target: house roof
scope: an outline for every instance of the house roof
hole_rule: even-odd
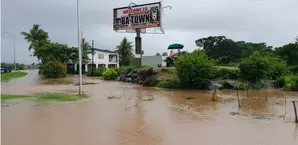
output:
[[[115,51],[113,51],[105,49],[94,48],[95,51],[99,51],[109,53],[118,53]],[[91,51],[91,48],[90,49]]]

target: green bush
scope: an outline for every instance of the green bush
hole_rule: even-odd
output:
[[[243,61],[239,66],[240,70],[240,75],[242,79],[248,81],[252,83],[256,83],[263,79],[275,79],[281,76],[285,75],[289,73],[289,70],[284,60],[282,60],[279,58],[269,53],[262,53],[256,52],[248,58]]]
[[[240,71],[239,69],[223,68],[219,67],[218,69],[217,67],[216,78],[225,79],[239,79],[240,75]]]
[[[121,67],[116,69],[116,70],[119,74],[122,73],[126,73],[136,69],[136,67],[134,66],[121,66]]]
[[[160,81],[157,85],[157,87],[164,88],[180,88],[181,87],[179,79],[177,77],[173,77],[167,80]]]
[[[93,72],[93,76],[102,76],[102,74],[105,70],[107,68],[97,68],[99,69],[94,69]],[[92,69],[89,69],[87,73],[87,76],[92,76]]]
[[[115,68],[109,68],[105,70],[104,71],[102,74],[104,80],[115,80],[117,78],[118,74],[118,73]]]
[[[274,82],[275,87],[281,88],[284,87],[288,88],[294,86],[298,85],[298,76],[283,76],[279,78]]]
[[[247,90],[249,86],[248,87],[248,83],[242,82],[240,82],[237,87],[239,90]]]
[[[203,81],[206,80],[214,78],[215,76],[216,69],[213,67],[215,63],[211,60],[209,60],[207,55],[203,52],[192,52],[194,53],[189,53],[182,55],[179,56],[175,61],[175,65],[177,72],[178,77],[181,83],[182,87],[193,88],[200,88]]]
[[[51,60],[46,62],[40,66],[40,74],[47,78],[59,78],[66,77],[67,72],[67,68],[65,63],[62,63],[56,60]]]
[[[298,65],[294,65],[296,66],[291,66],[290,69],[292,73],[297,74],[298,74]]]

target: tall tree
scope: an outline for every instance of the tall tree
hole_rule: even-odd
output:
[[[285,60],[286,60],[288,65],[298,65],[298,42],[294,43],[290,43],[281,47],[275,48],[275,54],[281,57]]]
[[[133,58],[134,56],[132,47],[132,42],[130,42],[126,37],[119,43],[121,44],[117,46],[117,51],[119,54],[119,60],[120,60],[119,64],[123,66],[127,66],[132,64]]]
[[[36,56],[39,60],[43,61],[43,57],[44,57],[48,54],[43,53],[43,51],[45,44],[49,42],[48,37],[48,33],[42,29],[40,29],[40,25],[36,24],[34,24],[32,28],[28,31],[30,32],[21,32],[21,33],[29,43],[29,50],[30,52],[33,48],[33,56]]]
[[[208,56],[212,59],[217,59],[219,63],[227,64],[228,63],[233,62],[235,61],[241,57],[241,50],[237,43],[230,39],[228,39],[224,36],[209,36],[209,37],[196,40],[196,43],[198,47],[203,47],[204,50]]]
[[[156,53],[156,56],[160,56],[161,54],[160,53]]]

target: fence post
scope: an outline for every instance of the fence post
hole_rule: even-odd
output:
[[[237,87],[237,97],[238,103],[238,107],[241,108],[239,96],[239,92]]]
[[[293,102],[294,111],[295,115],[295,123],[298,123],[297,111],[296,108],[295,101],[291,101]]]

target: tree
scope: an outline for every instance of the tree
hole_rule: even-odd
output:
[[[235,61],[241,57],[241,50],[237,43],[230,39],[228,39],[224,36],[209,36],[209,37],[196,40],[196,45],[199,47],[203,47],[204,50],[209,57],[213,59],[218,59],[218,62],[223,64],[227,64]]]
[[[120,43],[121,44],[117,46],[117,50],[119,54],[119,64],[123,66],[128,66],[132,64],[133,58],[134,56],[132,51],[133,51],[132,47],[132,42],[128,41],[129,40],[125,37]]]
[[[161,56],[161,54],[160,53],[156,53],[156,56]]]
[[[91,47],[89,41],[88,43],[84,37],[82,40],[82,44],[81,42],[82,46],[82,63],[85,64],[89,62],[90,60],[88,56],[89,53],[91,53]]]
[[[290,43],[281,47],[275,48],[275,54],[279,56],[285,60],[286,60],[288,65],[298,65],[298,41],[295,43]]]
[[[48,37],[48,33],[42,29],[40,29],[40,25],[36,24],[34,24],[32,28],[28,31],[30,32],[21,32],[21,33],[29,43],[29,50],[30,52],[33,48],[33,56],[36,56],[39,60],[43,61],[43,56],[44,58],[47,54],[46,55],[43,51],[45,44],[49,42]]]

